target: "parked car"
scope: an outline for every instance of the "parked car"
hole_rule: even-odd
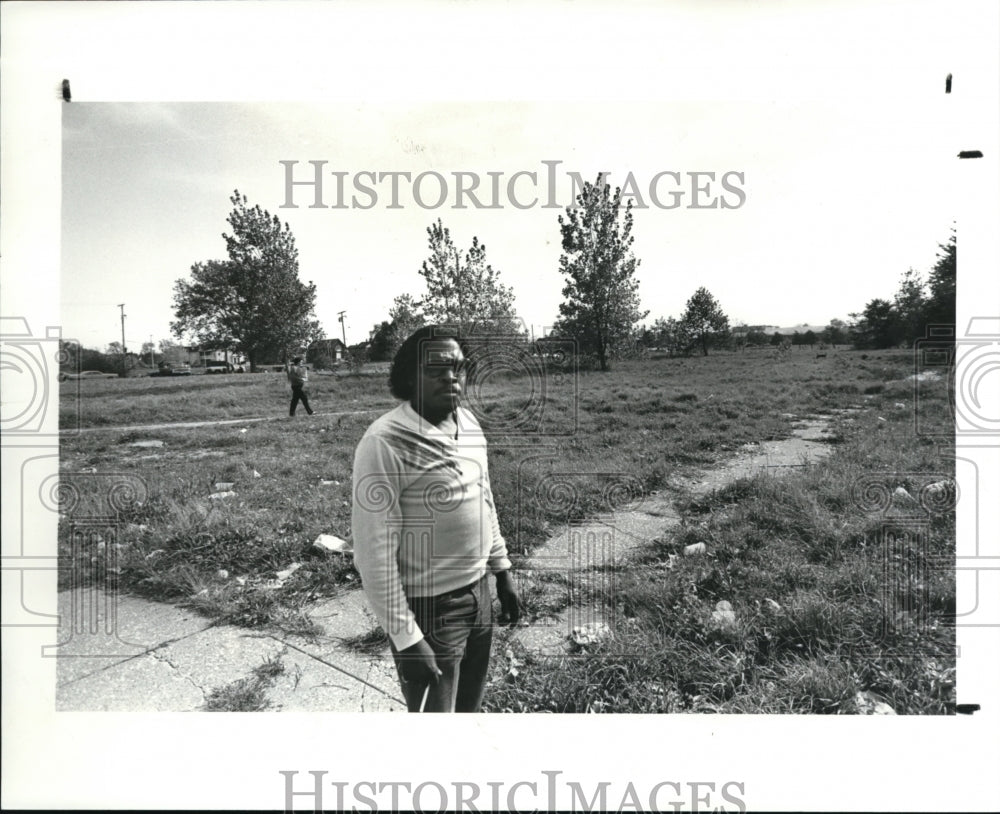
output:
[[[186,376],[191,375],[191,366],[185,363],[180,363],[174,364],[172,363],[160,362],[158,371],[148,374],[151,376],[165,377],[176,376]]]
[[[118,374],[111,373],[107,373],[100,371],[89,370],[76,373],[70,373],[60,372],[58,377],[60,381],[92,379],[115,379],[119,378]]]

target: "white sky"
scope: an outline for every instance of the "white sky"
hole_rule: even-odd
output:
[[[63,222],[61,298],[63,333],[96,348],[120,338],[119,303],[125,302],[127,345],[169,337],[173,282],[188,275],[192,262],[224,257],[230,192],[235,188],[291,225],[300,253],[300,277],[317,282],[317,314],[329,336],[341,335],[335,313],[346,309],[348,342],[360,341],[386,315],[397,293],[424,294],[419,266],[428,253],[426,227],[440,216],[459,246],[467,247],[475,234],[486,244],[488,259],[515,293],[519,315],[538,332],[555,320],[561,296],[559,209],[543,208],[548,196],[546,160],[558,161],[556,199],[563,206],[571,200],[569,171],[591,181],[600,170],[620,185],[631,171],[648,208],[636,211],[634,231],[641,299],[649,319],[678,315],[695,288],[705,285],[734,322],[775,325],[822,324],[860,310],[870,298],[890,296],[908,267],[927,272],[955,217],[954,186],[958,168],[953,97],[944,96],[942,73],[913,98],[811,100],[646,102],[505,102],[272,104],[192,103],[74,103],[63,107]],[[390,209],[390,180],[377,184],[378,202],[370,210],[350,207],[353,175],[362,172],[438,172],[449,181],[449,199],[434,208],[439,187],[432,177],[421,187],[425,207],[418,206],[408,181],[401,179],[400,209]],[[325,160],[323,198],[328,207],[338,203],[334,171],[347,172],[345,209],[314,209],[312,188],[295,187],[297,209],[285,208],[285,171],[281,160],[296,160],[295,180],[312,180],[311,160]],[[691,172],[715,172],[707,199],[739,200],[719,185],[724,172],[742,172],[746,202],[737,209],[692,209]],[[474,172],[482,178],[480,200],[489,203],[489,172],[503,172],[499,209],[455,208],[454,171]],[[652,177],[663,171],[680,172],[682,184],[665,175],[658,185],[660,202],[670,203],[670,189],[684,190],[678,209],[658,209],[647,193]],[[520,202],[541,199],[532,209],[517,209],[503,191],[514,172],[537,172],[538,186],[523,177],[514,193]]]

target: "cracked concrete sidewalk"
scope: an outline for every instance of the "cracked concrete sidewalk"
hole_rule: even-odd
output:
[[[210,694],[235,682],[252,677],[256,668],[278,658],[284,667],[266,690],[269,711],[405,711],[388,646],[371,653],[352,648],[348,642],[375,629],[376,623],[358,589],[316,605],[309,614],[324,631],[313,640],[274,632],[220,625],[179,606],[151,602],[135,596],[117,595],[92,587],[59,593],[59,641],[42,655],[57,658],[56,710],[65,711],[202,711]]]

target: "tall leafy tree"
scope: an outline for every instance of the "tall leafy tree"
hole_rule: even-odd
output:
[[[883,349],[897,346],[904,335],[898,312],[892,303],[887,300],[876,298],[867,304],[863,312],[850,314],[855,321],[852,327],[855,345],[862,349]]]
[[[425,324],[419,305],[410,294],[396,296],[389,314],[389,318],[372,327],[368,341],[368,353],[370,361],[383,361],[392,359],[402,342],[416,330]]]
[[[832,319],[822,333],[822,341],[832,345],[845,344],[849,342],[848,327],[844,321],[839,319]]]
[[[913,341],[923,336],[925,332],[925,323],[927,307],[927,301],[924,291],[925,285],[920,276],[914,269],[910,269],[902,275],[899,288],[894,298],[893,305],[897,315],[901,337],[908,345],[912,345]]]
[[[956,320],[957,246],[956,237],[953,231],[947,243],[939,245],[940,252],[927,280],[928,294],[926,305],[926,324],[931,325],[954,325]]]
[[[266,357],[274,358],[322,337],[322,331],[314,313],[316,291],[313,282],[303,283],[299,280],[298,253],[290,227],[258,205],[250,206],[246,197],[235,190],[230,199],[234,207],[227,219],[232,234],[223,233],[229,259],[198,262],[191,267],[191,280],[176,280],[174,287],[174,305],[176,320],[171,323],[171,329],[178,338],[189,334],[204,348],[229,348],[245,354],[252,370]]]
[[[636,330],[636,326],[649,312],[640,310],[636,271],[640,261],[632,254],[633,202],[630,198],[623,212],[621,187],[612,191],[599,174],[596,183],[585,182],[583,189],[577,197],[577,207],[567,207],[565,218],[559,215],[563,253],[560,259],[560,272],[567,278],[562,292],[564,300],[559,307],[560,316],[554,329],[562,335],[575,337],[581,351],[595,356],[602,371],[610,370],[610,359],[628,345]]]
[[[520,333],[520,327],[516,318],[513,290],[501,283],[499,272],[486,262],[486,247],[474,235],[471,247],[463,253],[455,245],[448,230],[440,219],[427,229],[430,255],[422,264],[420,272],[427,286],[427,294],[420,303],[426,322],[457,324],[467,333],[505,334]]]
[[[699,287],[688,301],[681,322],[694,343],[701,348],[703,355],[707,356],[709,347],[723,345],[728,341],[729,331],[729,320],[711,293],[704,287]]]
[[[404,294],[396,297],[389,313],[389,318],[392,331],[390,348],[392,355],[403,342],[415,331],[424,325],[427,321],[418,302],[410,294]]]

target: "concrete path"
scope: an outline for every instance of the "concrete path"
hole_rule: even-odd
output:
[[[405,711],[387,645],[366,653],[350,642],[371,633],[376,626],[358,589],[315,606],[309,614],[323,632],[313,639],[214,624],[209,620],[183,608],[88,588],[59,594],[59,643],[44,655],[57,658],[56,707],[63,711],[202,711],[212,693],[254,676],[254,670],[269,662],[280,662],[282,669],[265,688],[268,709],[303,711]]]
[[[622,569],[635,567],[634,554],[646,549],[652,541],[663,536],[681,521],[674,507],[675,490],[668,493],[652,493],[614,512],[569,525],[532,553],[519,579],[522,592],[531,592],[536,604],[553,610],[512,633],[509,639],[535,657],[561,657],[573,652],[577,645],[591,642],[613,632],[621,620],[616,600],[617,575]],[[746,445],[737,456],[702,474],[699,478],[678,486],[695,495],[707,494],[739,479],[763,472],[779,477],[828,456],[831,451],[828,416],[799,417],[789,414],[782,416],[794,423],[791,438]]]
[[[287,414],[261,417],[252,417],[237,419],[214,420],[190,422],[182,422],[136,425],[101,426],[60,430],[60,434],[73,435],[106,431],[154,431],[196,428],[200,427],[244,424],[268,421],[278,421],[290,418]],[[386,407],[363,410],[324,413],[316,412],[311,417],[304,413],[300,417],[304,420],[319,418],[360,415],[385,411]]]
[[[57,658],[57,710],[162,711],[204,710],[212,693],[254,678],[257,668],[278,661],[281,666],[265,688],[268,709],[295,711],[405,711],[388,646],[376,633],[378,627],[359,589],[314,605],[308,614],[323,632],[311,639],[278,633],[219,625],[182,608],[88,588],[59,594],[59,642],[44,655]],[[512,632],[509,639],[535,655],[565,655],[577,643],[613,630],[616,621],[615,578],[620,569],[630,567],[635,554],[681,521],[672,504],[677,491],[647,495],[618,511],[564,527],[535,552],[518,575],[520,590],[551,605],[551,612]],[[790,439],[747,445],[739,455],[693,481],[676,486],[697,494],[717,489],[738,478],[765,471],[780,475],[819,459],[831,452],[826,429],[828,416],[799,420]]]

